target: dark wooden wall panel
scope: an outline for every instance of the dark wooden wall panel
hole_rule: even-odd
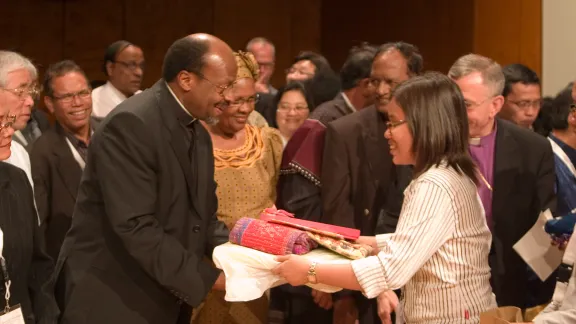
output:
[[[105,50],[108,45],[115,41],[123,38],[124,34],[123,26],[124,18],[124,10],[123,1],[111,0],[83,0],[81,1],[64,1],[65,5],[64,14],[64,53],[63,58],[74,60],[80,65],[91,79],[103,79],[102,65]]]
[[[143,87],[149,87],[160,78],[162,69],[162,62],[167,49],[176,40],[187,35],[200,32],[213,33],[213,0],[198,1],[182,0],[149,0],[145,1],[137,0],[124,0],[126,9],[124,24],[125,24],[125,39],[139,46],[143,49],[147,65],[144,76]]]
[[[326,1],[323,2],[322,11],[321,47],[322,51],[331,62],[335,69],[339,69],[347,55],[347,49],[364,41],[376,44],[397,41],[404,41],[417,45],[424,57],[424,65],[426,70],[434,70],[446,72],[456,58],[461,55],[471,51],[473,42],[473,1],[440,0],[436,1],[419,0],[401,1],[366,0],[356,7],[344,6],[338,7]]]
[[[475,13],[474,52],[493,58],[502,65],[514,63],[522,63],[533,69],[541,76],[542,56],[542,0],[475,0]]]

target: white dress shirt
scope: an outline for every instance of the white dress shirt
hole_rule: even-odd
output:
[[[6,160],[4,162],[8,163],[20,168],[25,172],[30,183],[33,189],[34,186],[32,178],[31,169],[31,164],[28,152],[26,150],[21,144],[13,140],[12,139],[11,146],[11,153],[10,157]]]
[[[406,323],[414,324],[459,323],[479,323],[479,314],[496,306],[490,284],[490,270],[488,259],[491,242],[491,234],[487,225],[482,204],[477,193],[477,187],[469,178],[444,165],[429,169],[411,182],[405,191],[405,197],[397,228],[395,233],[375,236],[380,251],[378,255],[358,260],[352,262],[353,269],[365,295],[369,298],[374,298],[384,291],[402,288],[402,303]]]
[[[92,115],[99,118],[103,118],[107,116],[116,106],[128,98],[125,95],[117,89],[108,81],[107,83],[97,88],[92,91],[92,98],[93,104]],[[135,94],[142,92],[139,89]]]

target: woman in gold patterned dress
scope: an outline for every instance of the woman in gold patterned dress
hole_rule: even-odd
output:
[[[215,165],[215,179],[217,183],[218,210],[217,215],[219,219],[232,229],[237,220],[243,217],[257,218],[264,208],[273,207],[276,197],[276,187],[278,179],[283,147],[281,136],[276,129],[268,127],[257,127],[247,124],[248,117],[254,109],[257,96],[254,84],[258,76],[258,66],[252,54],[240,52],[235,54],[238,65],[237,80],[232,89],[233,100],[229,108],[220,115],[217,123],[205,125],[213,140]],[[197,324],[254,324],[267,323],[268,303],[268,296],[246,303],[229,303],[224,300],[224,292],[212,291],[208,296],[203,306],[194,315],[192,323]]]

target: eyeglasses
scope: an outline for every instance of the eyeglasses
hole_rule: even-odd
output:
[[[256,95],[248,97],[249,98],[241,98],[237,100],[233,101],[232,100],[229,104],[230,107],[239,107],[245,104],[246,102],[250,107],[258,102],[260,97],[259,94],[256,94]]]
[[[139,68],[143,71],[144,71],[146,66],[144,61],[143,63],[130,62],[116,61],[113,63],[118,63],[125,67],[131,71],[137,71],[135,70]]]
[[[90,97],[91,95],[91,89],[85,89],[78,92],[65,94],[61,96],[52,95],[51,97],[61,102],[62,103],[67,104],[72,103],[75,97],[77,97],[81,99],[86,99]]]
[[[297,113],[301,113],[309,110],[308,106],[304,105],[295,105],[295,106],[285,103],[280,103],[277,110],[281,112],[288,112],[292,110],[293,110]]]
[[[543,102],[543,100],[542,99],[538,99],[536,100],[531,101],[527,100],[519,101],[506,100],[509,102],[517,106],[522,109],[526,109],[532,107],[539,108],[542,106]]]
[[[471,109],[471,108],[479,106],[483,104],[489,100],[490,100],[495,97],[489,97],[478,103],[473,102],[471,101],[465,100],[465,104],[467,109]]]
[[[230,101],[225,98],[224,92],[230,88],[234,83],[234,82],[231,83],[225,86],[220,85],[216,84],[205,77],[203,74],[199,73],[193,73],[195,74],[200,78],[205,81],[207,82],[214,87],[218,89],[217,92],[223,99],[222,101],[217,103],[216,107],[220,109],[225,109],[229,107],[230,105]]]
[[[2,123],[0,123],[0,132],[1,132],[11,127],[12,127],[16,120],[16,115],[9,115],[6,117],[6,121]]]
[[[390,131],[396,127],[401,125],[407,122],[406,120],[398,120],[400,121],[392,122],[386,122],[386,126],[389,131],[390,129]]]
[[[18,88],[13,89],[1,88],[0,89],[10,92],[17,96],[22,100],[25,100],[27,96],[29,96],[34,100],[38,99],[41,91],[41,88],[36,85],[31,85],[33,86],[26,86]]]
[[[286,69],[285,72],[287,74],[294,74],[296,73],[307,76],[312,77],[314,76],[314,73],[312,72],[308,72],[296,69],[297,68],[288,68],[290,69]]]

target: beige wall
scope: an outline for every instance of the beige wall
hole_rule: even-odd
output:
[[[576,0],[543,0],[542,4],[543,26],[542,37],[543,45],[542,68],[543,96],[553,96],[567,85],[567,83],[576,79],[576,40],[574,37],[574,24],[576,21]]]

